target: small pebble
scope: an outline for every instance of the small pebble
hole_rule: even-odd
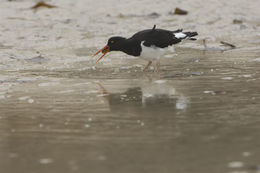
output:
[[[244,152],[241,154],[245,157],[247,157],[251,155],[251,153],[249,152]]]
[[[243,77],[248,78],[252,77],[252,75],[248,74],[250,75],[243,75]]]
[[[232,77],[224,77],[220,79],[224,80],[232,80],[234,78]]]
[[[18,154],[16,153],[9,153],[8,156],[10,158],[17,158],[18,156]]]
[[[253,61],[258,62],[260,62],[260,58],[257,58],[253,59]]]
[[[43,158],[39,160],[40,164],[49,164],[53,162],[53,159],[47,158]]]
[[[240,168],[244,166],[244,163],[239,161],[235,161],[228,163],[228,167],[233,168]]]
[[[161,84],[166,82],[166,80],[158,80],[154,81],[154,83]]]
[[[213,91],[205,91],[202,93],[215,95],[217,94]]]
[[[32,99],[28,99],[28,103],[33,103],[35,101]]]
[[[17,98],[21,101],[31,98],[29,96],[25,96],[23,97],[22,97]]]
[[[103,161],[107,159],[106,156],[100,155],[102,156],[98,156],[98,160]]]

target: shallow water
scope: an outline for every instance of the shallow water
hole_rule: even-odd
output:
[[[246,2],[242,1],[219,1],[209,2],[199,1],[195,5],[189,1],[174,2],[167,1],[163,2],[133,1],[127,3],[122,1],[82,1],[64,2],[59,0],[47,2],[59,7],[55,9],[41,9],[34,11],[28,8],[34,5],[35,1],[6,1],[0,4],[1,11],[0,20],[0,164],[1,172],[10,173],[27,173],[102,172],[121,173],[166,172],[202,172],[239,172],[259,172],[260,168],[259,145],[260,128],[259,123],[260,91],[259,86],[260,44],[259,1]],[[156,75],[151,68],[146,74],[141,71],[147,62],[117,52],[111,53],[97,65],[91,55],[104,45],[108,37],[117,34],[129,36],[136,31],[152,27],[154,23],[163,28],[171,28],[182,27],[187,30],[199,31],[199,41],[187,42],[175,48],[175,53],[166,55],[161,61],[160,72]],[[189,11],[188,16],[172,16],[167,14],[177,6]],[[219,41],[231,42],[237,46],[235,50],[220,45]],[[241,19],[243,24],[232,24],[233,19]],[[203,38],[208,38],[206,49],[202,43]],[[151,15],[154,11],[160,15]],[[221,8],[222,12],[215,11]]]

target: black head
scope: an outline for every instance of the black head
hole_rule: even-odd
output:
[[[108,42],[107,43],[108,48],[109,46],[110,51],[116,51],[121,49],[122,48],[122,44],[125,39],[126,38],[122,37],[116,36],[117,37],[113,37],[109,38]]]
[[[122,49],[123,41],[127,39],[124,39],[126,38],[120,37],[116,36],[118,37],[113,37],[109,38],[109,39],[106,46],[104,47],[94,54],[94,56],[100,53],[101,51],[103,54],[102,56],[98,58],[97,62],[103,58],[108,52],[113,51],[117,51]]]

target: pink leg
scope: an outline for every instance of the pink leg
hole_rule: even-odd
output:
[[[143,70],[143,71],[147,71],[145,70],[152,64],[152,60],[151,62],[150,60]]]
[[[156,65],[154,71],[154,72],[158,73],[159,71],[160,62],[158,61],[157,60]]]

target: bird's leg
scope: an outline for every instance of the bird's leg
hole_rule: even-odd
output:
[[[144,73],[148,67],[152,64],[152,60],[151,62],[150,60],[143,70]]]
[[[158,73],[159,71],[160,61],[157,61],[156,64],[154,71],[154,72]]]
[[[207,49],[206,39],[201,40],[203,41],[204,49]]]
[[[144,71],[145,78],[146,76],[149,81],[150,83],[152,81],[152,77]]]

